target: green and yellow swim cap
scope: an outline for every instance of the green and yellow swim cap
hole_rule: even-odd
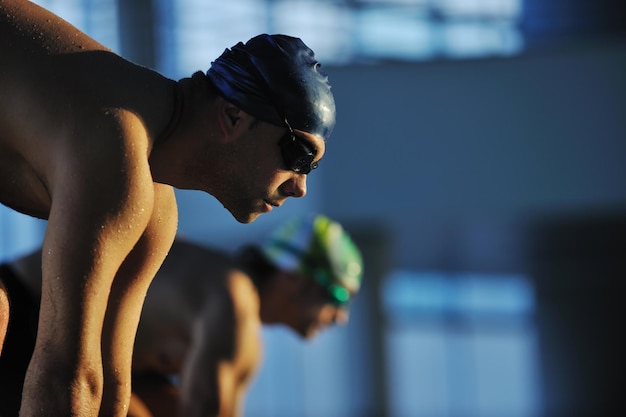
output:
[[[288,222],[271,234],[267,242],[262,246],[262,250],[267,259],[279,268],[313,276],[317,283],[329,291],[334,302],[341,305],[349,302],[350,296],[358,291],[362,283],[363,265],[361,253],[349,235],[340,224],[321,214],[295,219]]]

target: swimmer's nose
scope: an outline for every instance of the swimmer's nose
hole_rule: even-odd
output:
[[[289,197],[300,198],[305,196],[307,192],[307,185],[306,183],[307,179],[307,175],[303,174],[295,174],[295,176],[288,181],[285,185],[285,192]]]

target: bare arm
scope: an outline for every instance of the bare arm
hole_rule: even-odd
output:
[[[131,391],[130,378],[131,374],[133,347],[137,328],[147,290],[164,259],[174,239],[177,222],[177,214],[174,193],[172,187],[161,184],[154,184],[154,203],[153,214],[144,233],[122,265],[114,280],[109,298],[103,332],[102,347],[105,384],[100,414],[105,416],[114,415],[125,416]]]
[[[55,149],[56,166],[50,184],[52,203],[42,251],[42,290],[41,307],[36,347],[26,376],[21,415],[80,416],[98,416],[104,383],[102,353],[102,331],[114,279],[120,267],[145,232],[151,221],[156,197],[147,160],[147,140],[136,119],[127,114],[119,113],[110,118],[98,120],[98,130],[88,126],[74,126],[78,131],[93,132],[85,141],[69,143],[66,149]],[[114,384],[131,383],[123,373]],[[88,125],[88,118],[83,122]]]
[[[258,364],[260,353],[260,323],[258,309],[258,300],[247,279],[238,276],[230,280],[230,288],[224,293],[217,293],[207,300],[206,307],[196,323],[192,348],[188,356],[183,377],[182,417],[241,417],[243,397],[248,384]]]

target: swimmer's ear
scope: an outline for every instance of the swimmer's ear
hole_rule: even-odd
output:
[[[242,118],[245,113],[240,108],[225,100],[223,100],[218,107],[218,122],[225,139],[231,138],[238,135],[242,128]]]

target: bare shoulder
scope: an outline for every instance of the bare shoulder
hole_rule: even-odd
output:
[[[137,157],[126,159],[130,167],[138,167],[137,162],[143,161],[146,169],[151,145],[167,123],[173,112],[174,82],[147,68],[136,65],[114,53],[59,17],[29,1],[5,0],[0,2],[0,113],[0,202],[17,210],[38,217],[47,218],[55,186],[67,187],[66,177],[59,178],[57,167],[69,167],[77,163],[76,169],[94,173],[121,171],[105,169],[116,163],[116,159],[133,154]],[[73,179],[84,173],[72,170]],[[93,165],[94,160],[100,161],[104,166]]]
[[[258,291],[249,275],[237,268],[231,268],[228,273],[227,287],[233,302],[233,306],[236,317],[242,317],[251,318],[255,320],[259,318],[260,304],[260,300]]]
[[[220,314],[225,314],[224,310],[229,310],[230,303],[225,300],[230,297],[224,283],[232,262],[228,254],[221,250],[203,245],[183,237],[177,236],[151,285],[144,309],[159,311],[166,307],[171,310],[186,315],[195,315],[208,308],[212,309]]]
[[[228,286],[233,305],[234,330],[235,334],[233,350],[233,365],[237,380],[243,385],[247,384],[250,379],[255,372],[261,359],[262,343],[261,337],[260,302],[259,294],[250,277],[240,270],[232,270],[228,282]]]

